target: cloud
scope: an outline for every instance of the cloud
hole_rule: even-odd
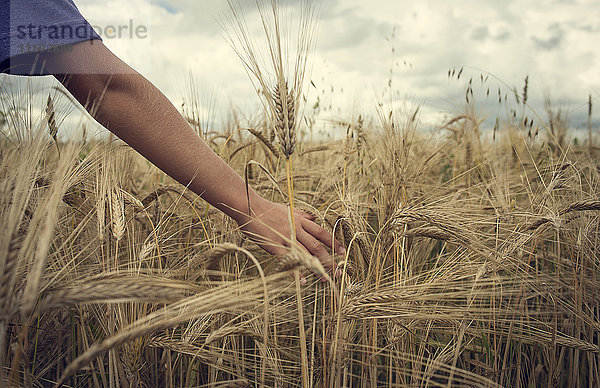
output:
[[[554,23],[548,27],[548,31],[547,35],[543,38],[539,38],[533,35],[532,40],[535,42],[536,46],[544,50],[552,50],[558,48],[563,40],[564,36],[564,32],[558,23]]]
[[[156,5],[163,8],[168,12],[172,14],[174,14],[178,13],[178,9],[174,6],[168,3],[166,3],[162,1],[158,1],[157,3],[156,1]]]
[[[512,1],[500,3],[490,0],[457,3],[438,0],[427,2],[412,2],[392,0],[328,0],[322,2],[316,49],[313,57],[311,78],[318,88],[309,90],[313,99],[319,97],[324,106],[332,106],[331,112],[357,111],[372,112],[378,101],[391,98],[416,104],[427,103],[426,114],[437,115],[439,111],[455,111],[464,109],[466,83],[470,77],[478,78],[481,70],[499,78],[508,85],[521,88],[525,74],[530,76],[530,101],[539,112],[543,112],[543,94],[548,89],[558,101],[565,101],[573,105],[592,91],[600,89],[600,75],[594,70],[599,51],[595,47],[600,35],[596,19],[600,6],[591,3],[534,1],[522,2]],[[191,71],[200,88],[213,89],[222,95],[219,115],[224,115],[230,108],[228,98],[248,113],[260,109],[258,99],[241,63],[223,37],[223,27],[219,21],[229,12],[227,2],[220,0],[161,0],[160,4],[152,4],[152,32],[151,71],[143,73],[174,101],[180,102]],[[238,5],[244,14],[254,40],[262,39],[261,25],[254,1],[239,1]],[[501,82],[491,85],[477,85],[479,109],[485,114],[497,114],[500,108],[484,95],[488,87],[507,89]],[[449,80],[446,76],[448,69],[467,66],[460,81]],[[287,0],[284,5],[293,7],[298,1]]]
[[[504,41],[510,38],[511,34],[509,29],[506,23],[498,22],[494,23],[490,23],[485,25],[479,26],[474,27],[471,32],[469,38],[472,40],[480,42],[479,44],[487,44],[489,40],[500,41]]]
[[[479,41],[486,40],[490,35],[489,31],[487,26],[480,26],[482,27],[477,27],[472,31],[471,36],[470,34],[471,39]]]
[[[530,77],[530,100],[534,109],[543,114],[543,95],[548,89],[556,101],[563,101],[572,111],[571,117],[579,119],[580,106],[591,92],[595,97],[600,89],[600,75],[598,71],[600,28],[598,22],[600,3],[589,1],[562,1],[532,0],[527,2],[486,0],[462,2],[432,0],[427,2],[395,0],[323,0],[311,76],[317,88],[309,88],[313,100],[319,97],[325,107],[331,104],[333,112],[355,111],[372,112],[378,101],[385,99],[427,105],[423,112],[438,117],[441,110],[455,112],[464,109],[466,84],[471,76],[477,81],[481,73],[491,74],[489,85],[477,84],[475,88],[477,107],[490,116],[503,113],[486,95],[487,88],[508,90],[512,85],[520,89],[526,74]],[[227,2],[222,0],[133,0],[125,2],[115,0],[99,3],[95,0],[74,0],[93,23],[141,17],[133,6],[144,5],[151,11],[147,22],[151,25],[149,47],[132,42],[111,40],[105,42],[116,54],[135,66],[179,106],[191,72],[199,88],[214,90],[222,97],[215,116],[225,115],[231,108],[229,100],[246,112],[255,112],[260,109],[258,99],[241,63],[223,36],[222,16],[229,13]],[[260,19],[254,1],[239,0],[239,4],[254,39],[262,39]],[[447,79],[447,70],[464,66],[465,70],[460,81]],[[284,0],[284,7],[297,7],[298,0]]]

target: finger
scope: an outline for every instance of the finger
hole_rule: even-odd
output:
[[[343,254],[345,253],[345,249],[343,245],[332,237],[331,233],[326,230],[313,222],[306,222],[302,224],[303,229],[315,238],[324,244],[328,247],[332,247],[332,239],[333,241],[334,253]]]
[[[303,211],[298,209],[294,209],[295,212],[306,219],[311,220],[309,221],[313,221],[317,218],[316,217]]]
[[[314,256],[300,241],[300,239],[296,238],[299,243],[298,245],[297,243],[297,247],[301,250],[307,255]],[[327,282],[327,280],[323,275],[323,274],[311,270],[312,273],[318,276],[319,276],[319,280],[323,282]],[[302,274],[301,272],[301,285],[307,284],[302,282],[303,279],[306,283],[306,280]],[[323,265],[325,269],[331,271],[331,268],[329,268],[325,265]],[[305,234],[307,232],[301,232]],[[317,260],[318,258],[321,263],[321,261],[318,257]]]
[[[332,257],[325,248],[322,242],[314,237],[309,233],[304,230],[297,232],[297,239],[308,252],[312,255],[318,258],[322,265],[328,270],[333,269],[334,265],[334,261]]]
[[[282,258],[283,257],[287,254],[289,250],[283,247],[279,246],[270,245],[268,246],[263,246],[263,249],[267,251],[269,253],[278,258]]]

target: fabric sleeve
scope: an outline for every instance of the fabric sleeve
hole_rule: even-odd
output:
[[[0,61],[0,72],[19,75],[48,75],[41,63],[37,60],[40,52],[52,52],[69,49],[72,44],[86,41],[101,40],[101,38],[81,14],[72,0],[0,0]]]

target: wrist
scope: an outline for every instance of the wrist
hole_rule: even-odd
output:
[[[251,188],[249,188],[247,196],[244,191],[244,196],[237,209],[231,209],[231,211],[227,213],[237,224],[241,226],[247,223],[258,214],[263,213],[269,201],[263,198],[259,195]]]

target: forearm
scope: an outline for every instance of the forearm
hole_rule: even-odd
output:
[[[290,246],[290,234],[289,211],[283,204],[276,204],[261,198],[250,188],[247,197],[245,181],[203,142],[176,109],[158,89],[114,55],[100,42],[75,44],[71,50],[54,54],[49,52],[43,59],[51,73],[57,77],[69,91],[97,120],[166,173],[201,196],[208,202],[234,219],[242,226],[242,230],[270,253],[280,256],[286,253],[285,246]],[[322,245],[335,248],[336,252],[343,252],[343,247],[325,230],[313,222],[313,217],[296,210],[294,220],[297,241],[329,268],[333,265],[332,258]],[[252,210],[252,220],[249,216],[248,201]]]
[[[239,222],[243,222],[248,211],[245,181],[217,155],[209,147],[193,130],[182,116],[163,94],[140,74],[116,74],[111,76],[87,75],[73,75],[64,84],[82,104],[89,100],[100,100],[96,108],[90,107],[91,112],[97,121],[123,140],[166,173],[199,195],[212,205],[221,210]],[[249,189],[250,201],[260,200],[253,190]]]

